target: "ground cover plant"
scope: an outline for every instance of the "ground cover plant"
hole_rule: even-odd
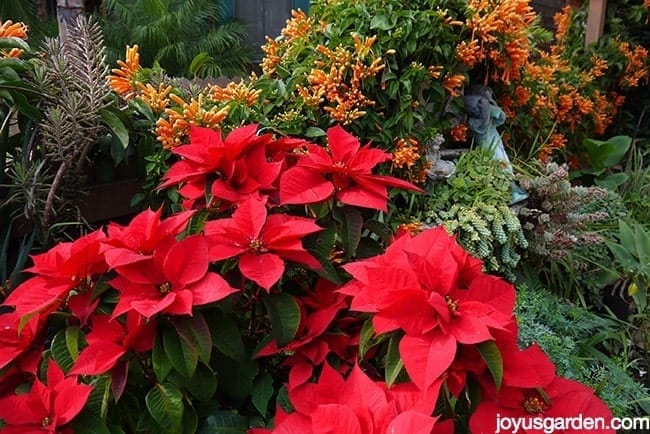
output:
[[[615,67],[598,60],[598,76],[588,75],[602,46],[581,50],[578,62],[563,60],[568,35],[580,28],[580,15],[567,9],[558,18],[560,38],[545,51],[538,47],[544,36],[527,1],[360,1],[314,1],[309,15],[295,10],[279,37],[268,40],[259,73],[225,84],[174,79],[158,66],[141,66],[139,46],[131,46],[107,78],[121,109],[112,120],[116,151],[125,159],[131,146],[146,147],[144,191],[132,200],[142,210],[125,221],[106,225],[32,254],[26,271],[4,284],[0,320],[0,432],[50,432],[411,433],[496,432],[497,416],[526,418],[526,432],[540,432],[535,417],[602,417],[644,415],[644,329],[647,325],[647,244],[647,227],[638,222],[617,223],[644,184],[643,165],[645,138],[634,133],[612,139],[601,136],[612,123],[626,90],[648,79],[643,46],[620,40],[605,46],[611,51],[628,44]],[[515,160],[516,178],[484,149],[472,149],[472,132],[463,108],[463,94],[474,84],[489,84],[508,115],[504,138]],[[623,318],[603,318],[605,292],[615,288],[632,300]],[[444,180],[428,176],[433,163],[452,146],[456,172]],[[514,180],[529,191],[528,202],[509,207]],[[639,170],[622,180],[622,161],[628,154]],[[11,48],[25,48],[22,32],[1,40]],[[570,270],[583,275],[564,287],[553,285]],[[562,295],[564,300],[542,296],[544,286]],[[550,267],[554,255],[562,255],[562,269]],[[621,93],[604,101],[603,90]],[[24,100],[4,98],[8,108]]]

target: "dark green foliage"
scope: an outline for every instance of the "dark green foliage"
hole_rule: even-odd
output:
[[[593,388],[596,392],[610,407],[616,416],[646,415],[650,411],[649,390],[634,376],[641,373],[635,369],[638,361],[629,358],[625,350],[629,339],[629,324],[599,316],[592,312],[578,306],[561,301],[558,297],[540,287],[530,288],[525,285],[520,285],[517,297],[516,315],[519,323],[520,344],[525,347],[535,342],[540,345],[556,365],[558,374],[581,382]]]
[[[213,0],[104,0],[100,13],[108,51],[109,62],[114,65],[117,59],[123,58],[126,46],[138,44],[140,48],[141,63],[147,65],[159,63],[168,74],[176,76],[229,76],[242,75],[247,69],[250,63],[250,49],[244,44],[245,25],[225,18],[225,11],[221,2]],[[197,74],[191,74],[190,69],[194,59],[200,55],[200,65],[195,64],[192,69]]]

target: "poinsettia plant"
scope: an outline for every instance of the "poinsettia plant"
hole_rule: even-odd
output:
[[[441,228],[392,233],[383,222],[392,189],[420,190],[406,181],[375,172],[392,155],[365,144],[339,126],[328,129],[325,146],[262,132],[252,123],[226,133],[208,128],[191,126],[189,143],[173,149],[180,158],[166,172],[161,188],[177,187],[185,210],[166,216],[161,209],[143,211],[124,226],[116,223],[32,257],[31,275],[4,300],[0,317],[0,432],[103,433],[136,432],[186,433],[201,432],[258,433],[410,433],[493,432],[497,413],[528,418],[542,415],[612,416],[606,406],[585,386],[557,377],[552,363],[537,346],[518,348],[513,286],[498,277],[485,274],[481,262],[468,254]]]

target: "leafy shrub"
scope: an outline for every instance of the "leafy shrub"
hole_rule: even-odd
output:
[[[626,360],[626,354],[615,356],[606,349],[597,350],[598,346],[604,341],[611,340],[616,345],[625,345],[626,334],[623,328],[629,326],[610,319],[604,318],[576,305],[561,301],[557,296],[538,287],[533,288],[526,285],[520,285],[518,289],[516,310],[520,329],[520,342],[524,347],[537,342],[555,363],[560,374],[590,385],[602,399],[606,401],[614,413],[621,417],[636,415],[642,416],[647,414],[650,407],[648,396],[649,391],[642,383],[643,378],[638,378],[634,360]]]
[[[176,76],[234,76],[243,75],[250,65],[251,50],[245,44],[245,26],[241,23],[226,19],[223,3],[218,1],[204,0],[167,0],[159,1],[107,0],[102,2],[100,14],[111,64],[120,58],[126,45],[139,44],[142,48],[141,53],[145,64],[159,63],[167,73]]]
[[[513,273],[519,262],[522,252],[527,248],[528,244],[516,213],[507,206],[511,200],[512,177],[504,168],[502,162],[495,160],[490,152],[482,148],[477,148],[463,154],[458,160],[454,174],[443,183],[434,184],[424,201],[422,218],[425,223],[431,225],[443,224],[449,232],[456,235],[459,243],[465,248],[484,261],[488,270],[502,274],[510,279],[514,279]]]

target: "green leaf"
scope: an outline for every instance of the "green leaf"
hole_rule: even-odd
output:
[[[268,404],[274,392],[273,385],[273,377],[267,373],[255,380],[251,396],[251,401],[255,407],[263,417],[265,417],[268,409]]]
[[[90,384],[93,388],[84,409],[94,415],[95,418],[105,419],[108,411],[109,404],[112,400],[111,387],[111,377],[107,375],[94,377]]]
[[[197,311],[191,316],[176,317],[172,322],[181,341],[184,354],[197,352],[200,361],[206,364],[209,363],[212,347],[212,339],[209,327],[203,315]]]
[[[272,333],[278,346],[281,347],[289,343],[295,336],[300,325],[301,317],[301,310],[295,298],[287,293],[279,293],[281,294],[268,295],[263,298],[263,301],[270,319],[272,327]]]
[[[228,318],[222,318],[214,322],[213,320],[213,344],[220,352],[234,360],[243,360],[245,356],[245,349],[240,330],[232,319]]]
[[[204,422],[200,427],[197,434],[246,434],[248,429],[248,422],[246,418],[234,412],[222,410],[220,410],[206,418]]]
[[[253,379],[258,375],[259,369],[257,361],[250,358],[246,358],[241,361],[235,361],[218,353],[214,359],[219,380],[218,391],[227,395],[234,401],[243,401],[249,399],[253,386]]]
[[[393,334],[389,341],[385,362],[385,374],[387,387],[390,388],[394,383],[403,369],[404,365],[399,353],[399,342],[402,337],[397,334]]]
[[[198,427],[198,416],[195,410],[192,406],[186,406],[183,411],[182,426],[182,432],[186,434],[196,434]]]
[[[635,233],[632,229],[630,225],[629,225],[623,220],[619,220],[619,236],[621,244],[626,250],[630,253],[635,251],[635,243],[636,245],[635,237]]]
[[[392,231],[389,226],[384,223],[377,220],[367,220],[364,224],[365,228],[366,228],[378,236],[379,236],[382,241],[386,244],[390,243],[393,235]]]
[[[308,127],[306,131],[305,132],[305,136],[311,138],[321,137],[326,135],[326,133],[323,129],[316,127]]]
[[[188,379],[192,377],[198,363],[199,358],[197,349],[191,345],[186,345],[173,328],[167,328],[163,330],[163,342],[165,354],[166,354],[175,370]]]
[[[611,167],[620,162],[623,157],[627,152],[632,142],[632,138],[628,136],[616,136],[604,141],[587,138],[582,142],[586,150],[592,165],[596,168],[606,168]]]
[[[148,411],[155,421],[163,428],[172,430],[176,430],[181,427],[184,406],[182,399],[182,393],[175,385],[166,383],[164,384],[158,383],[146,395],[145,400]]]
[[[111,110],[107,109],[100,110],[100,114],[103,120],[109,127],[115,135],[120,141],[125,150],[128,146],[129,142],[129,134],[128,130],[124,124],[118,116]]]
[[[650,233],[640,224],[636,223],[634,228],[635,236],[635,243],[636,251],[639,262],[644,268],[650,266]]]
[[[372,323],[372,319],[370,318],[365,321],[363,325],[360,333],[359,348],[359,359],[363,360],[367,352],[373,345],[372,340],[375,335],[375,331]]]
[[[77,359],[79,355],[79,336],[80,328],[77,326],[70,326],[65,329],[65,340],[67,349],[73,360]]]
[[[81,413],[76,416],[70,424],[70,427],[75,434],[111,434],[111,432],[105,423],[102,418],[100,418],[95,414],[85,409]]]
[[[195,76],[199,75],[202,69],[206,64],[211,62],[214,59],[206,52],[201,52],[195,56],[192,60],[190,64],[188,69],[191,74]]]
[[[375,15],[372,19],[370,23],[370,29],[375,30],[373,29],[385,30],[383,31],[390,30],[392,27],[388,16],[384,14],[378,14],[380,15]]]
[[[494,380],[497,390],[500,389],[503,377],[503,361],[499,350],[494,341],[486,341],[475,345],[484,360]]]
[[[218,383],[216,374],[210,367],[203,364],[199,364],[196,369],[188,385],[188,389],[192,395],[201,401],[208,401],[213,397],[218,387]]]
[[[613,174],[601,179],[601,178],[595,180],[595,182],[598,186],[614,191],[620,186],[629,180],[629,174],[622,172],[620,173]]]
[[[71,355],[67,345],[66,338],[66,330],[60,330],[54,337],[52,341],[50,349],[53,359],[57,362],[64,372],[68,372],[74,364],[74,360]]]
[[[14,37],[2,37],[0,40],[0,49],[5,50],[10,50],[13,48],[24,49],[22,50],[29,51],[30,47],[26,41],[20,38]]]
[[[164,381],[172,370],[173,366],[170,360],[166,355],[162,337],[162,332],[159,332],[156,337],[153,348],[152,353],[152,361],[154,372],[156,376],[159,381]]]
[[[343,246],[347,257],[351,258],[356,256],[356,251],[360,241],[363,228],[364,221],[360,211],[356,208],[348,206],[342,208],[343,217],[342,220],[342,230]]]

